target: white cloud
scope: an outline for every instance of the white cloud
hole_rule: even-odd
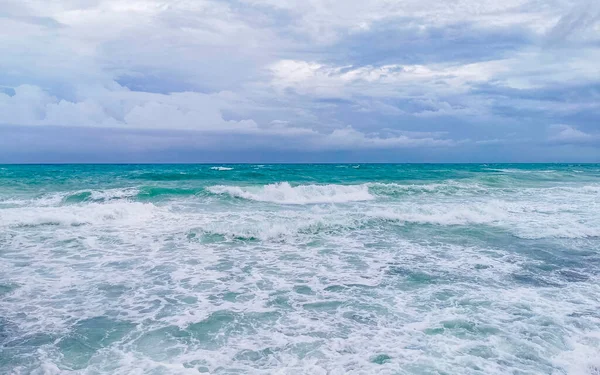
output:
[[[25,85],[15,88],[15,95],[0,94],[0,123],[15,125],[45,125],[115,127],[146,129],[166,129],[208,131],[213,132],[254,131],[258,128],[253,120],[227,121],[222,118],[221,110],[227,106],[222,94],[180,93],[167,94],[158,94],[135,92],[122,88],[112,91],[105,89],[86,89],[84,99],[80,101],[69,101],[52,96],[38,87]]]
[[[600,49],[591,49],[584,52],[554,60],[554,55],[544,51],[521,52],[513,58],[465,64],[455,64],[405,65],[395,64],[380,66],[363,66],[359,67],[326,65],[313,62],[290,60],[282,60],[271,65],[272,85],[279,89],[292,88],[300,93],[319,96],[330,96],[349,97],[353,95],[384,96],[401,95],[405,97],[421,96],[425,93],[449,95],[468,92],[475,85],[492,81],[499,85],[510,88],[521,89],[541,88],[552,85],[586,83],[593,77],[600,77],[600,65],[595,63],[600,57]]]
[[[551,134],[549,137],[549,141],[558,143],[571,144],[582,144],[600,142],[600,133],[587,133],[580,130],[574,127],[569,125],[560,124],[550,126],[550,130]]]
[[[313,62],[289,60],[281,60],[271,66],[271,71],[273,75],[272,85],[279,89],[293,88],[300,93],[321,96],[338,96],[347,97],[358,94],[372,96],[387,96],[400,94],[414,96],[433,91],[443,93],[467,91],[470,83],[483,82],[487,81],[499,73],[510,69],[508,62],[503,60],[461,65],[442,64],[422,65],[404,65],[396,64],[380,66],[364,66],[360,67],[323,65]]]
[[[270,51],[278,47],[278,43],[271,30],[251,25],[244,15],[231,9],[227,3],[203,0],[183,0],[175,2],[148,0],[121,1],[113,0],[83,1],[29,1],[26,7],[21,1],[9,0],[0,4],[0,15],[6,12],[0,24],[0,81],[3,77],[14,86],[27,83],[48,87],[97,82],[108,85],[116,78],[137,75],[179,80],[191,87],[221,91],[227,86],[234,87],[257,74],[262,66],[270,60]],[[55,21],[60,27],[49,28],[45,25],[27,21],[41,18]]]

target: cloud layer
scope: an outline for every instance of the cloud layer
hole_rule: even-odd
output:
[[[528,150],[537,149],[536,160],[554,160],[565,155],[584,161],[600,161],[598,138],[600,125],[600,2],[583,0],[554,0],[462,1],[422,0],[418,1],[248,0],[223,1],[101,0],[23,1],[7,0],[0,5],[0,135],[7,139],[18,139],[18,147],[0,150],[0,159],[17,160],[27,150],[49,154],[61,152],[76,158],[83,152],[67,134],[59,149],[51,136],[41,143],[35,137],[52,129],[74,129],[73,134],[95,134],[99,141],[109,141],[123,153],[138,152],[169,153],[184,148],[190,162],[208,148],[245,160],[245,155],[271,154],[284,161],[311,154],[324,158],[378,159],[444,161],[462,154],[475,160],[533,160]],[[108,147],[98,147],[94,158],[101,160]]]

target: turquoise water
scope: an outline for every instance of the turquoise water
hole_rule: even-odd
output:
[[[600,374],[600,165],[547,165],[136,165],[0,166],[0,373],[15,374],[376,374]]]

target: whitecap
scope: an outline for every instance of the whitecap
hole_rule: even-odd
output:
[[[105,201],[117,199],[123,199],[135,197],[140,191],[136,188],[114,188],[116,189],[96,190],[83,190],[68,194],[67,197],[70,196],[85,193],[90,193],[90,199],[94,201]]]
[[[364,184],[360,185],[337,185],[333,184],[325,185],[306,185],[292,186],[287,182],[284,182],[257,187],[245,187],[220,185],[209,187],[208,190],[215,194],[226,194],[231,196],[255,201],[268,202],[283,204],[308,204],[331,203],[341,203],[372,200],[376,198],[369,192],[368,185]]]
[[[222,171],[227,171],[235,169],[230,167],[214,166],[216,167],[212,167],[209,169],[213,170]]]

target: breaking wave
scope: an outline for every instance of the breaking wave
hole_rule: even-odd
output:
[[[294,204],[299,205],[308,204],[331,203],[341,203],[372,200],[376,198],[369,191],[368,185],[305,185],[293,186],[286,182],[282,182],[258,187],[245,187],[220,185],[209,187],[207,190],[215,194],[225,194],[234,197],[263,202],[269,202],[283,204]]]
[[[150,203],[119,201],[113,202],[99,203],[94,202],[82,205],[39,207],[33,209],[30,207],[20,207],[4,209],[2,213],[2,222],[0,226],[29,226],[52,225],[69,225],[73,226],[88,225],[99,225],[120,223],[122,225],[144,222],[155,219],[153,217],[156,207]]]

